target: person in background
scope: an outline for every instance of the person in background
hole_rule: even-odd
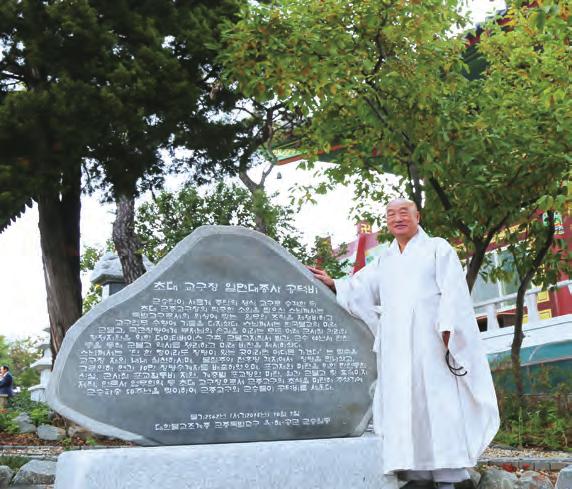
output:
[[[3,365],[0,369],[0,394],[8,395],[8,397],[12,397],[14,395],[13,388],[13,378],[7,365]]]

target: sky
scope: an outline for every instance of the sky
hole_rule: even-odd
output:
[[[16,222],[0,235],[0,334],[10,339],[43,336],[42,330],[49,325],[41,255],[37,207],[30,209]],[[310,241],[315,236],[331,236],[334,245],[353,240],[356,234],[355,226],[349,215],[352,204],[353,189],[349,187],[338,187],[332,192],[317,198],[318,204],[305,206],[297,216],[295,224]],[[114,216],[113,205],[99,203],[97,196],[82,199],[81,245],[102,246],[111,235],[111,226]],[[274,170],[267,182],[269,193],[278,192],[277,203],[285,203],[289,198],[289,189],[296,183],[311,183],[313,172],[299,170],[294,163]],[[504,7],[504,1],[492,0],[476,0],[467,2],[474,22],[482,21],[488,13]],[[90,281],[85,275],[82,279],[86,291]],[[173,190],[178,184],[177,180],[170,180],[169,185]]]

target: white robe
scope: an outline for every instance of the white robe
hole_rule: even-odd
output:
[[[378,378],[373,404],[374,429],[383,439],[383,464],[386,475],[401,470],[430,470],[464,468],[476,465],[477,459],[493,438],[499,427],[498,407],[490,370],[481,341],[462,267],[454,249],[443,239],[429,237],[420,227],[418,233],[409,241],[402,254],[396,241],[373,262],[348,279],[335,280],[338,302],[350,313],[366,322],[375,335],[374,351],[378,354]],[[449,347],[453,365],[465,367],[468,374],[457,378],[450,372],[445,360],[446,349],[442,340],[442,331],[451,331]]]

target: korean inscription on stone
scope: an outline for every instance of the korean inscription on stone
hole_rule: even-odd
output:
[[[75,421],[99,432],[146,444],[185,444],[346,436],[361,434],[369,419],[370,389],[376,377],[371,335],[364,324],[348,315],[336,304],[334,295],[314,280],[301,265],[268,237],[241,228],[212,226],[199,229],[181,243],[152,271],[90,312],[71,329],[58,356],[48,399],[54,408]]]

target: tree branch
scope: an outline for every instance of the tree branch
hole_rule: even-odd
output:
[[[453,206],[444,190],[434,177],[431,177],[429,180],[431,184],[443,206],[446,211],[453,209]],[[453,219],[457,227],[466,237],[472,241],[475,241],[471,235],[471,231],[469,227],[459,219]]]
[[[485,238],[485,242],[486,246],[488,246],[494,237],[506,224],[507,223],[511,213],[507,213],[495,226],[490,229]]]

